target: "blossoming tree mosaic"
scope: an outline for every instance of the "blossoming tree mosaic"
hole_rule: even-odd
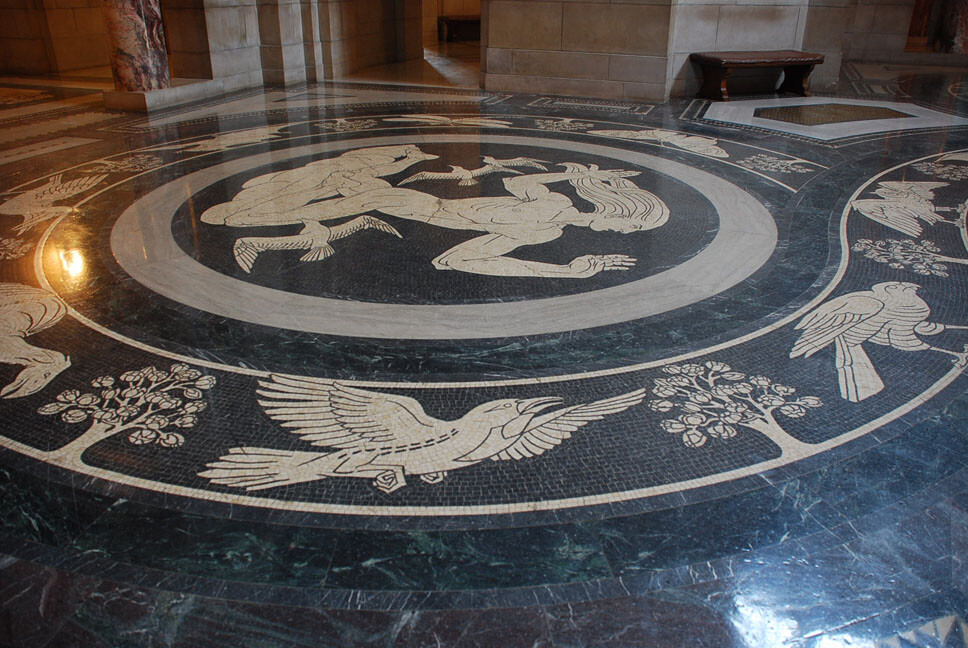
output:
[[[652,393],[658,398],[649,402],[649,407],[654,411],[662,413],[680,412],[679,416],[664,420],[661,427],[669,433],[679,435],[686,446],[694,448],[703,447],[711,438],[726,441],[738,435],[738,427],[747,427],[765,435],[780,447],[784,454],[802,449],[806,444],[788,434],[774,417],[778,414],[791,418],[804,417],[810,408],[820,407],[822,403],[819,398],[812,396],[795,397],[796,388],[777,383],[762,375],[749,376],[721,362],[706,362],[702,364],[692,363],[666,366],[662,369],[669,376],[655,379]]]
[[[863,253],[865,257],[879,263],[884,263],[895,269],[908,269],[918,274],[925,275],[948,276],[946,263],[963,264],[968,264],[968,259],[962,259],[942,255],[939,248],[929,240],[916,241],[891,239],[874,241],[866,239],[860,239],[851,247],[855,251]]]
[[[59,415],[68,424],[88,423],[88,429],[78,438],[50,453],[52,457],[71,463],[80,463],[83,452],[93,444],[120,434],[126,434],[129,442],[136,445],[155,444],[162,447],[171,448],[182,445],[185,439],[180,431],[194,427],[198,420],[198,414],[207,408],[207,403],[203,401],[204,393],[215,385],[216,378],[182,364],[174,364],[168,372],[151,367],[123,373],[118,380],[109,376],[98,377],[90,382],[95,391],[83,393],[77,390],[67,390],[58,395],[56,401],[43,406],[37,411],[44,415]]]

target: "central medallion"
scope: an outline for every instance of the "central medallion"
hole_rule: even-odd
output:
[[[541,150],[541,158],[529,157],[533,148],[504,144],[429,143],[355,148],[320,158],[302,158],[254,169],[211,185],[180,208],[173,222],[173,234],[184,251],[221,274],[274,289],[321,297],[383,303],[446,304],[515,301],[581,293],[640,280],[681,264],[708,246],[718,230],[718,215],[710,201],[685,183],[649,169],[582,152]],[[674,195],[674,208],[662,198]]]
[[[272,327],[343,336],[402,339],[459,339],[523,336],[578,330],[644,318],[693,304],[744,282],[770,258],[778,240],[773,216],[755,197],[724,179],[675,161],[609,146],[521,136],[483,136],[472,142],[462,135],[424,135],[416,145],[412,137],[390,136],[305,145],[231,160],[176,178],[134,202],[116,221],[110,244],[121,268],[145,287],[177,302],[216,315]]]

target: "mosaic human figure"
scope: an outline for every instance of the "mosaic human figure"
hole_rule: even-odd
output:
[[[71,365],[70,358],[59,352],[37,347],[28,343],[25,338],[56,324],[67,312],[67,307],[59,298],[44,290],[14,283],[0,283],[0,363],[20,365],[25,367],[12,382],[0,389],[0,397],[7,398],[23,397],[40,391],[55,377]]]
[[[629,269],[637,260],[624,254],[591,254],[578,256],[567,264],[546,263],[505,256],[521,247],[546,243],[561,237],[566,226],[587,227],[593,230],[629,233],[653,229],[667,223],[670,213],[663,200],[625,179],[637,175],[638,171],[610,170],[568,162],[561,164],[565,171],[519,175],[502,180],[508,196],[445,199],[413,189],[396,187],[381,179],[415,163],[436,157],[411,146],[361,149],[293,170],[261,176],[247,182],[233,200],[213,207],[202,214],[202,222],[241,227],[303,224],[304,229],[298,236],[276,237],[274,242],[254,238],[240,239],[235,248],[245,247],[245,260],[238,260],[245,269],[260,251],[271,249],[309,249],[303,260],[322,258],[313,250],[324,249],[333,238],[332,228],[321,223],[376,212],[449,229],[475,231],[483,234],[446,250],[432,261],[434,268],[497,276],[585,278],[603,271]],[[580,212],[569,196],[552,191],[547,185],[568,181],[580,197],[594,205],[592,212]]]

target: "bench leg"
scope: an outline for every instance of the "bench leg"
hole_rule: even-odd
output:
[[[804,96],[810,96],[808,85],[808,79],[815,65],[797,65],[795,66],[784,66],[784,80],[779,89],[779,92],[787,92]]]
[[[703,77],[702,85],[698,94],[699,97],[714,100],[728,101],[729,98],[726,86],[726,82],[729,75],[729,69],[715,66],[701,65]]]

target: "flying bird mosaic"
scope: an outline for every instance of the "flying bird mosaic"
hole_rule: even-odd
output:
[[[63,180],[62,173],[50,177],[45,184],[24,191],[12,198],[0,204],[0,214],[11,216],[20,216],[23,221],[13,229],[19,236],[41,223],[73,212],[73,207],[53,205],[54,203],[71,198],[95,186],[105,178],[107,174],[87,175],[67,181]]]
[[[950,208],[937,208],[934,204],[934,190],[948,186],[946,182],[917,182],[895,181],[893,182],[880,182],[873,192],[878,198],[861,199],[852,201],[851,206],[867,217],[885,226],[915,238],[921,237],[923,224],[934,225],[941,223],[957,225],[956,221],[947,220],[938,212],[947,211],[955,211]]]
[[[558,397],[492,400],[477,406],[456,420],[447,421],[428,416],[415,398],[381,393],[323,380],[273,375],[270,380],[260,381],[259,402],[269,416],[307,443],[327,451],[299,451],[252,447],[235,447],[198,475],[214,483],[253,491],[330,478],[347,477],[370,479],[377,489],[388,494],[406,486],[408,475],[430,484],[441,483],[449,473],[485,461],[520,460],[539,456],[565,442],[578,428],[641,404],[646,396],[645,388],[589,403],[548,410],[563,403]]]

